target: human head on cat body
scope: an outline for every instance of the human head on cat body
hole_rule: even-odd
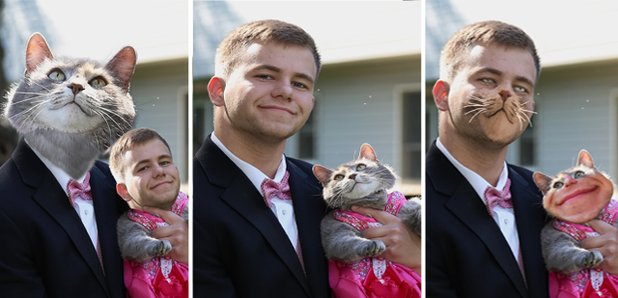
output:
[[[314,105],[313,91],[320,67],[320,58],[313,40],[302,28],[277,20],[261,20],[242,25],[230,33],[219,45],[216,55],[215,76],[208,82],[208,92],[214,107],[214,133],[223,143],[240,157],[254,164],[263,162],[252,156],[254,152],[247,152],[252,148],[263,148],[267,151],[283,152],[285,141],[302,127],[310,115]],[[268,175],[273,174],[279,161],[273,159],[266,167],[257,166]],[[265,151],[256,153],[264,155]]]
[[[379,163],[375,150],[368,144],[366,143],[361,145],[358,158],[342,165],[333,170],[320,165],[314,165],[312,169],[315,176],[323,184],[323,197],[329,207],[334,208],[349,209],[353,206],[359,206],[372,208],[381,210],[386,205],[388,192],[395,184],[396,177],[392,170],[387,166]]]
[[[596,218],[604,207],[609,203],[612,197],[614,187],[612,181],[603,173],[597,170],[591,156],[586,150],[582,149],[578,155],[576,166],[559,173],[554,177],[548,176],[540,172],[534,172],[533,177],[536,185],[544,193],[543,202],[543,206],[549,214],[558,219],[565,221],[582,224]]]
[[[166,210],[170,210],[178,195],[180,187],[179,171],[173,161],[172,155],[169,145],[164,138],[155,131],[147,128],[137,128],[129,131],[121,136],[111,148],[110,153],[110,169],[117,183],[116,188],[117,192],[128,204],[132,209],[141,209],[145,207],[154,207]]]
[[[36,32],[30,38],[26,47],[26,68],[24,78],[12,86],[6,96],[8,101],[4,112],[5,116],[33,149],[74,178],[78,178],[90,169],[97,157],[107,149],[121,135],[132,127],[135,115],[132,99],[129,93],[130,81],[134,72],[136,61],[136,54],[134,48],[128,46],[121,49],[106,65],[89,59],[80,59],[54,56],[43,36]]]
[[[440,61],[440,78],[435,84],[433,90],[434,101],[439,111],[439,132],[441,141],[457,159],[462,155],[458,150],[466,150],[482,155],[490,151],[496,151],[505,156],[507,146],[521,135],[529,123],[534,110],[534,89],[540,70],[540,64],[534,43],[526,33],[517,27],[497,21],[483,21],[466,26],[452,36],[443,48]]]

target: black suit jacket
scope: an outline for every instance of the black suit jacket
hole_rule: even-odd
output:
[[[540,231],[548,219],[542,207],[542,197],[532,180],[531,172],[520,167],[508,165],[509,177],[511,181],[511,191],[525,274],[527,278],[522,277],[516,260],[499,228],[487,211],[485,206],[470,184],[433,143],[427,155],[426,166],[426,177],[427,267],[427,297],[548,297],[547,274],[541,252]]]
[[[123,279],[122,261],[117,244],[116,231],[116,221],[120,212],[126,209],[126,203],[117,197],[115,190],[115,183],[105,163],[97,162],[91,170],[91,187],[103,264],[102,268],[93,245],[78,215],[71,205],[65,193],[55,178],[25,142],[21,141],[10,159],[0,169],[0,237],[3,241],[0,245],[0,297],[125,297]]]
[[[320,222],[327,210],[321,195],[321,188],[311,171],[311,164],[287,157],[287,168],[290,174],[289,180],[304,265],[304,272],[293,247],[275,216],[264,202],[261,195],[245,175],[208,137],[194,158],[193,184],[194,188],[194,273],[194,293],[196,297],[295,297],[330,297],[330,290],[328,285],[327,264],[320,240]]]

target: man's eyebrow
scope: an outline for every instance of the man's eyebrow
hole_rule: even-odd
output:
[[[255,67],[250,70],[252,71],[267,70],[279,73],[282,72],[280,68],[275,66],[266,64],[262,64]],[[308,81],[312,83],[314,83],[314,78],[309,75],[308,74],[295,72],[294,75],[296,77],[301,78]]]

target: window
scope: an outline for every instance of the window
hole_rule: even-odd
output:
[[[524,132],[520,138],[519,147],[519,163],[524,166],[531,166],[535,165],[536,161],[536,151],[535,132],[536,130],[534,126],[529,126]]]
[[[314,159],[315,155],[315,120],[316,108],[314,107],[313,111],[310,115],[303,128],[299,131],[298,136],[298,144],[297,142],[298,150],[298,158],[305,160],[309,160]]]
[[[402,94],[402,117],[403,121],[402,138],[402,165],[401,174],[403,179],[421,179],[421,149],[422,151],[421,134],[421,95],[420,91],[413,92],[411,91],[407,91]]]

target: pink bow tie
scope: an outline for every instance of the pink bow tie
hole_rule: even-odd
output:
[[[72,205],[75,206],[75,200],[79,198],[86,200],[92,200],[91,190],[89,182],[90,177],[90,173],[88,171],[82,183],[80,183],[74,179],[70,179],[68,183],[67,188],[69,195],[69,199]]]
[[[272,180],[267,178],[262,182],[261,187],[264,197],[265,202],[269,207],[271,204],[271,200],[274,198],[278,198],[282,200],[291,200],[291,194],[288,182],[289,176],[289,172],[286,171],[284,176],[280,183],[278,183]]]
[[[490,215],[492,214],[492,210],[496,205],[505,208],[513,208],[511,197],[510,188],[510,179],[508,179],[502,191],[500,191],[493,187],[489,186],[486,189],[484,195],[486,201],[487,209]]]

